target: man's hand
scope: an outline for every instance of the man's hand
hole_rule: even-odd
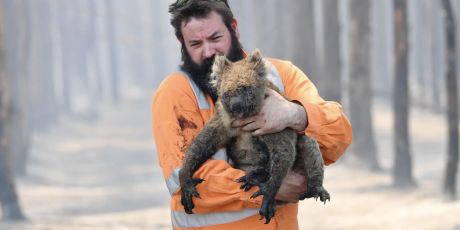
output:
[[[307,118],[305,110],[301,105],[289,101],[272,89],[266,89],[266,97],[261,110],[256,116],[235,120],[231,125],[236,128],[240,126],[243,130],[252,132],[255,135],[260,135],[279,132],[288,127],[292,128],[297,131],[302,131],[307,126]]]
[[[307,182],[305,176],[304,176],[300,174],[289,171],[285,178],[284,179],[278,192],[274,199],[284,201],[291,203],[294,203],[299,201],[299,197],[306,192],[306,184]]]

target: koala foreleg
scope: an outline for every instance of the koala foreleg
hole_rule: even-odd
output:
[[[206,124],[202,130],[194,140],[187,150],[187,154],[183,163],[182,168],[179,172],[179,178],[181,189],[181,202],[187,214],[191,214],[194,207],[192,196],[200,198],[195,186],[205,180],[198,178],[192,178],[192,176],[197,169],[207,160],[211,158],[219,148],[225,145],[229,138],[227,133],[219,118],[215,116]]]

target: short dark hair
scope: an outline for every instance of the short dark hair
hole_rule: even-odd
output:
[[[206,17],[210,12],[215,11],[221,16],[223,21],[227,28],[231,31],[231,23],[234,17],[232,12],[226,0],[190,0],[186,1],[182,0],[178,0],[177,2],[170,5],[169,8],[169,12],[171,15],[171,24],[174,28],[176,37],[182,41],[183,39],[181,28],[182,21],[187,20],[192,17]]]

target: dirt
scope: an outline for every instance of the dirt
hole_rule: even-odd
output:
[[[76,118],[62,118],[58,125],[45,132],[33,134],[33,143],[27,177],[19,178],[17,182],[22,204],[29,221],[21,223],[4,222],[0,224],[0,229],[156,229],[170,229],[169,205],[169,196],[158,164],[152,137],[150,117],[150,95],[143,95],[128,99],[118,106],[101,106],[99,116],[95,121],[80,120]],[[331,195],[331,202],[324,204],[309,199],[300,203],[299,220],[301,229],[460,229],[460,201],[446,202],[441,194],[441,187],[446,157],[446,127],[443,115],[420,109],[411,109],[411,146],[414,163],[414,176],[417,182],[417,187],[412,189],[399,190],[392,187],[391,167],[393,158],[392,131],[392,116],[389,103],[378,99],[374,107],[374,118],[379,157],[384,172],[374,173],[362,169],[349,152],[335,164],[326,168],[325,185]]]

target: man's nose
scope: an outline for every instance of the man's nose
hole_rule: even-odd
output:
[[[203,58],[206,59],[211,57],[215,55],[215,50],[211,45],[207,44],[205,44],[203,48],[204,48],[203,53]]]

